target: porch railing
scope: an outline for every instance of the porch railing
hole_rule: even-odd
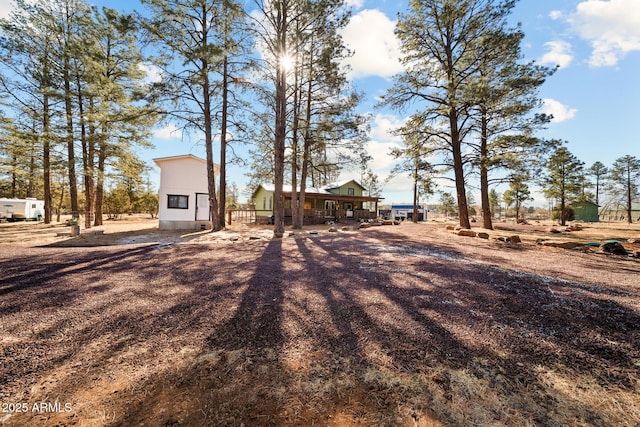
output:
[[[361,220],[372,219],[376,219],[376,213],[368,210],[356,210],[332,209],[328,210],[316,209],[304,209],[304,224],[317,224],[329,221],[337,221],[345,219]],[[263,210],[228,210],[226,219],[228,224],[236,223],[261,224],[269,224],[273,215],[271,211]],[[290,222],[292,215],[292,209],[285,209],[285,221]]]

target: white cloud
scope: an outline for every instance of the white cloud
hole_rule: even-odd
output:
[[[174,124],[169,124],[164,127],[157,129],[153,133],[153,137],[164,140],[177,139],[182,138],[182,131],[178,129]]]
[[[401,137],[395,135],[391,132],[405,124],[405,121],[394,115],[388,114],[378,114],[373,116],[373,121],[370,134],[371,139],[376,140],[399,143],[402,141]]]
[[[366,145],[366,149],[368,153],[372,158],[369,164],[372,171],[380,175],[386,175],[397,161],[390,155],[391,150],[402,146],[402,138],[392,134],[393,130],[404,124],[404,122],[396,116],[387,114],[379,114],[374,116],[371,125],[370,140]]]
[[[390,154],[392,149],[401,147],[399,145],[393,142],[382,142],[371,140],[366,145],[366,149],[368,153],[372,158],[372,159],[369,163],[370,168],[376,173],[387,171],[397,162]]]
[[[372,76],[390,77],[403,70],[399,60],[400,54],[400,44],[394,33],[395,21],[390,20],[384,13],[375,9],[368,9],[360,12],[352,17],[349,23],[342,31],[343,38],[347,47],[354,51],[354,55],[344,62],[352,68],[351,73],[352,78]]]
[[[542,100],[544,105],[543,110],[544,114],[549,114],[553,115],[552,123],[558,123],[566,121],[574,118],[578,110],[576,109],[572,109],[556,100],[547,98]]]
[[[549,13],[549,17],[553,20],[557,20],[561,18],[563,15],[562,11],[554,10]]]
[[[545,46],[551,50],[543,55],[540,61],[543,64],[559,65],[562,68],[569,66],[573,59],[573,55],[571,51],[571,44],[565,41],[560,40],[556,40],[545,43]]]
[[[627,53],[640,50],[640,9],[638,0],[589,0],[579,3],[574,13],[569,17],[569,22],[580,37],[590,42],[593,49],[589,62],[591,66],[597,67],[608,66],[615,66]]]
[[[137,65],[141,71],[145,73],[146,76],[144,80],[147,84],[153,83],[157,83],[162,81],[162,70],[158,67],[150,63],[141,63]]]

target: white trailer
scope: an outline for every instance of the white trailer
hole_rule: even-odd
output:
[[[29,220],[40,221],[44,215],[44,201],[33,198],[21,199],[14,199],[0,198],[0,220],[13,221],[18,221]]]
[[[403,204],[392,204],[391,214],[391,218],[399,221],[410,220],[413,220],[414,205],[409,203],[405,203]],[[418,216],[418,221],[424,221],[426,218],[425,206],[419,205],[417,206]]]

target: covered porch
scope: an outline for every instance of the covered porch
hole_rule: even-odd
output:
[[[305,196],[304,207],[304,224],[317,224],[332,221],[338,222],[346,220],[365,220],[377,218],[378,204],[381,198],[375,197],[307,193]],[[293,214],[292,201],[292,196],[290,192],[285,192],[285,221],[290,222]]]

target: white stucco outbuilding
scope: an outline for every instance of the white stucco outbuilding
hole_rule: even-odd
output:
[[[159,219],[159,230],[198,230],[211,228],[207,176],[207,164],[205,160],[190,154],[153,159],[160,170]],[[214,165],[214,171],[217,176],[219,169],[218,165]]]

